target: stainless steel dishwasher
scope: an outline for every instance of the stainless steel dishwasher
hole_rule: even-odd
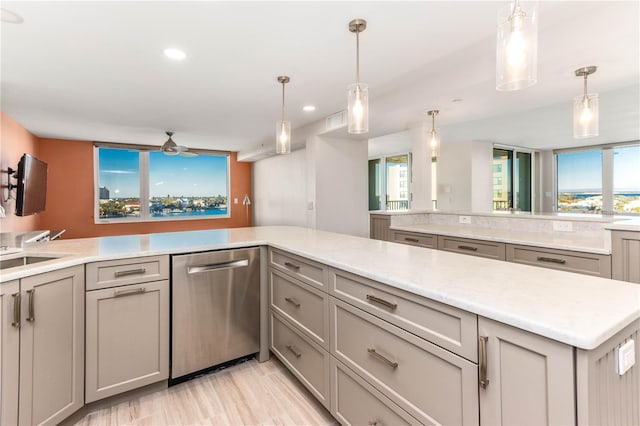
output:
[[[242,249],[208,252],[172,256],[172,336],[171,381],[225,362],[258,352],[259,348],[260,325],[259,321],[260,275],[259,248]]]

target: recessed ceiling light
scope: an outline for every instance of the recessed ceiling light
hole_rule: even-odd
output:
[[[450,101],[453,103],[457,103],[462,102],[462,99],[460,98],[454,98]]]
[[[301,109],[306,112],[311,112],[316,110],[316,107],[313,105],[306,105]]]
[[[186,57],[186,53],[183,51],[178,49],[172,48],[168,48],[164,50],[165,57],[166,56],[171,59],[176,60],[184,60]]]
[[[16,13],[4,8],[0,8],[0,21],[7,23],[19,24],[24,22],[22,21],[24,21],[22,17]]]

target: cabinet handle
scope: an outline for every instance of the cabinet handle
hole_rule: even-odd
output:
[[[286,262],[283,264],[287,267],[292,268],[290,269],[295,269],[296,271],[300,269],[300,266],[294,264],[290,262]]]
[[[369,354],[370,354],[390,367],[395,370],[398,366],[399,364],[396,362],[390,360],[376,351],[374,348],[368,348],[367,350]]]
[[[285,297],[285,299],[283,299],[291,304],[292,304],[297,308],[299,308],[301,305],[296,299],[288,297]]]
[[[540,256],[538,256],[537,259],[539,261],[555,263],[561,264],[565,264],[566,263],[566,259],[548,257]]]
[[[206,272],[245,267],[249,265],[249,259],[243,259],[241,260],[237,260],[225,262],[216,263],[200,265],[193,266],[189,266],[187,270],[187,274],[192,274]]]
[[[133,275],[138,275],[143,274],[146,272],[146,268],[138,268],[140,269],[136,269],[121,271],[117,271],[113,274],[116,278]]]
[[[474,251],[477,251],[478,249],[477,247],[464,245],[458,245],[458,249]]]
[[[373,421],[369,421],[368,424],[370,426],[377,426],[378,422],[375,420]]]
[[[374,302],[384,306],[390,309],[390,310],[394,310],[397,309],[397,303],[393,303],[383,299],[377,297],[373,295],[367,294],[366,299],[372,302]]]
[[[297,357],[295,358],[300,358],[302,354],[299,351],[295,346],[291,345],[287,345],[286,348],[292,353]]]
[[[487,350],[488,336],[479,336],[479,350],[480,354],[479,377],[479,383],[482,388],[486,389],[489,383],[489,379],[487,377],[487,365],[488,361],[487,356]]]
[[[31,289],[26,291],[27,292],[29,296],[28,303],[28,317],[25,319],[30,322],[34,322],[35,321],[34,312],[34,299],[35,289]]]
[[[418,243],[419,241],[420,240],[416,238],[404,237],[405,241]]]
[[[20,328],[21,310],[21,297],[20,293],[15,293],[11,295],[13,298],[13,321],[11,324],[13,327]]]
[[[114,297],[121,297],[128,296],[145,293],[146,289],[143,287],[139,288],[133,289],[120,290],[116,290],[114,293]]]

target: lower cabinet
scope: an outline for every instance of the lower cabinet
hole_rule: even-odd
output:
[[[390,216],[381,214],[370,214],[370,238],[380,240],[389,241],[391,240],[390,221]]]
[[[626,231],[612,231],[612,278],[640,284],[640,232]]]
[[[20,285],[18,280],[0,284],[0,425],[18,425],[19,370],[19,351],[20,325],[21,321],[20,314]]]
[[[573,347],[484,318],[478,319],[480,365],[479,369],[480,397],[480,415],[481,425],[546,425],[564,425],[575,424],[575,416],[576,404],[574,386],[574,352]]]
[[[84,270],[82,266],[77,266],[20,279],[20,303],[12,307],[12,313],[15,317],[13,329],[20,329],[19,406],[17,424],[24,425],[57,424],[84,405]],[[14,383],[15,373],[9,373],[9,382]],[[4,425],[5,410],[3,406],[2,421]],[[5,387],[5,377],[3,373],[2,382]],[[4,337],[4,316],[3,321],[3,341]]]
[[[163,380],[167,380],[169,373],[169,280],[158,281],[89,291],[86,294],[86,325],[87,329],[86,354],[86,399],[87,403]]]
[[[331,356],[331,413],[342,425],[420,425],[421,423],[411,416],[392,401],[377,390],[339,361]]]

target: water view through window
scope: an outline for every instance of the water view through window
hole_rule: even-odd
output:
[[[141,151],[99,147],[98,152],[98,207],[100,219],[144,219],[142,220],[228,217],[229,160],[227,155],[210,155],[202,154],[192,157],[168,156],[156,151]]]

